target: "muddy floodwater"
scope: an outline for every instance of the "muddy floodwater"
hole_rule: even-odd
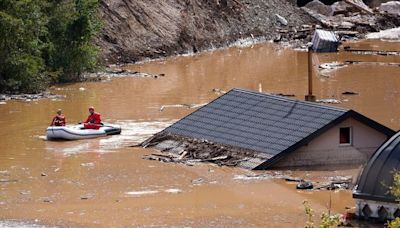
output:
[[[186,107],[195,104],[204,104],[216,98],[223,92],[235,87],[279,94],[293,95],[295,99],[303,99],[307,91],[307,53],[283,48],[268,43],[243,48],[238,47],[190,56],[176,57],[127,66],[131,70],[154,74],[166,74],[162,77],[156,78],[123,77],[104,81],[57,86],[51,89],[53,93],[65,95],[64,99],[46,99],[35,101],[8,101],[0,103],[0,227],[161,227],[165,226],[188,227],[252,227],[304,227],[306,219],[302,202],[308,200],[317,214],[330,210],[336,213],[343,213],[354,206],[350,190],[332,191],[297,191],[294,183],[271,177],[287,175],[323,182],[334,176],[352,176],[356,180],[359,168],[315,171],[280,171],[256,172],[204,164],[191,166],[168,164],[141,159],[143,155],[151,153],[153,149],[129,148],[195,110]],[[400,66],[400,57],[395,55],[367,55],[345,52],[330,54],[317,54],[313,55],[314,69],[314,93],[318,99],[334,99],[342,103],[332,105],[354,109],[396,130],[400,128]],[[45,131],[56,109],[62,108],[66,114],[68,123],[76,123],[84,119],[91,104],[102,114],[103,121],[122,125],[122,135],[89,140],[54,142],[45,140]],[[366,49],[400,51],[400,43],[370,42],[349,43],[353,48]],[[335,62],[363,61],[363,63],[345,65],[337,69],[318,69],[319,64]],[[248,174],[268,173],[264,178],[248,178]],[[357,95],[343,95],[352,91]]]

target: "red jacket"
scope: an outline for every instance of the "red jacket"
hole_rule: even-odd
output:
[[[51,123],[51,126],[65,126],[66,124],[66,119],[64,115],[62,114],[60,115],[56,115],[53,119]]]
[[[84,127],[90,129],[99,129],[101,126],[101,115],[99,113],[95,112],[93,114],[89,115],[87,119],[84,123]]]

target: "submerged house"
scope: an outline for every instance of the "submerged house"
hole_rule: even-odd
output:
[[[238,166],[250,169],[264,169],[290,167],[362,164],[366,162],[380,145],[396,132],[352,110],[328,106],[316,103],[289,99],[284,97],[238,89],[232,90],[175,123],[160,133],[174,135],[211,142],[216,144],[238,149],[248,155],[255,155],[243,160]]]
[[[394,171],[400,171],[400,131],[381,146],[371,158],[363,170],[352,196],[356,202],[356,215],[363,218],[370,218],[377,219],[384,221],[398,217],[400,217],[400,205],[398,199],[389,193],[389,187],[393,185],[393,179]]]

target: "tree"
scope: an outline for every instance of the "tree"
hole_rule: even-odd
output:
[[[98,49],[94,46],[93,41],[101,25],[97,16],[98,0],[0,0],[0,92],[38,92],[44,89],[51,83],[76,81],[80,79],[83,72],[94,70],[97,66]]]
[[[41,51],[43,47],[43,43],[39,38],[46,35],[46,16],[41,13],[42,4],[36,2],[31,0],[22,0],[18,1],[4,0],[0,4],[0,88],[11,90],[23,90],[36,92],[42,89],[38,81],[43,81],[44,77],[44,71],[45,67],[43,59],[41,57]]]
[[[65,1],[61,4],[56,0],[51,0],[49,11],[50,16],[48,28],[49,28],[49,34],[52,44],[49,49],[49,58],[48,63],[51,68],[55,71],[62,69],[62,72],[59,78],[59,82],[69,82],[79,80],[83,72],[92,70],[97,67],[97,61],[98,49],[91,43],[99,30],[101,25],[97,16],[98,0],[85,0]]]

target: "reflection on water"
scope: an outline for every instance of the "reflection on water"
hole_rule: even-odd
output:
[[[302,200],[309,200],[317,214],[327,210],[330,201],[332,211],[343,213],[346,207],[354,207],[350,191],[297,191],[294,184],[275,179],[276,174],[269,172],[257,172],[260,176],[245,170],[202,164],[191,167],[178,164],[165,164],[155,161],[142,160],[142,155],[155,152],[151,149],[129,148],[195,110],[189,105],[206,103],[220,96],[214,91],[226,91],[235,87],[272,93],[294,94],[296,99],[303,99],[307,91],[307,53],[278,47],[271,44],[262,44],[247,48],[234,48],[185,57],[178,57],[126,66],[132,70],[155,74],[166,74],[163,78],[117,78],[101,83],[82,83],[56,86],[52,91],[58,94],[65,95],[65,99],[56,101],[48,100],[25,102],[8,101],[0,107],[0,180],[0,224],[23,224],[17,221],[33,221],[38,219],[45,224],[63,224],[67,227],[197,226],[254,226],[303,227],[305,218]],[[324,63],[351,61],[384,62],[400,62],[400,56],[370,56],[339,52],[340,53],[314,55],[314,91],[318,99],[334,98],[342,101],[338,106],[354,109],[394,129],[400,129],[400,102],[399,98],[400,78],[400,67],[374,64],[355,64],[329,71],[326,76],[318,74],[318,65]],[[101,113],[104,122],[122,125],[122,135],[87,140],[52,142],[43,140],[46,128],[58,108],[62,108],[70,125],[85,120],[88,114],[87,108],[92,105]],[[281,173],[308,179],[313,175],[322,181],[332,175],[357,176],[358,170],[323,171]],[[399,47],[398,43],[368,42],[349,43],[354,47],[393,50]],[[7,223],[6,219],[19,219],[14,223]],[[344,95],[346,91],[354,92],[359,95]]]

